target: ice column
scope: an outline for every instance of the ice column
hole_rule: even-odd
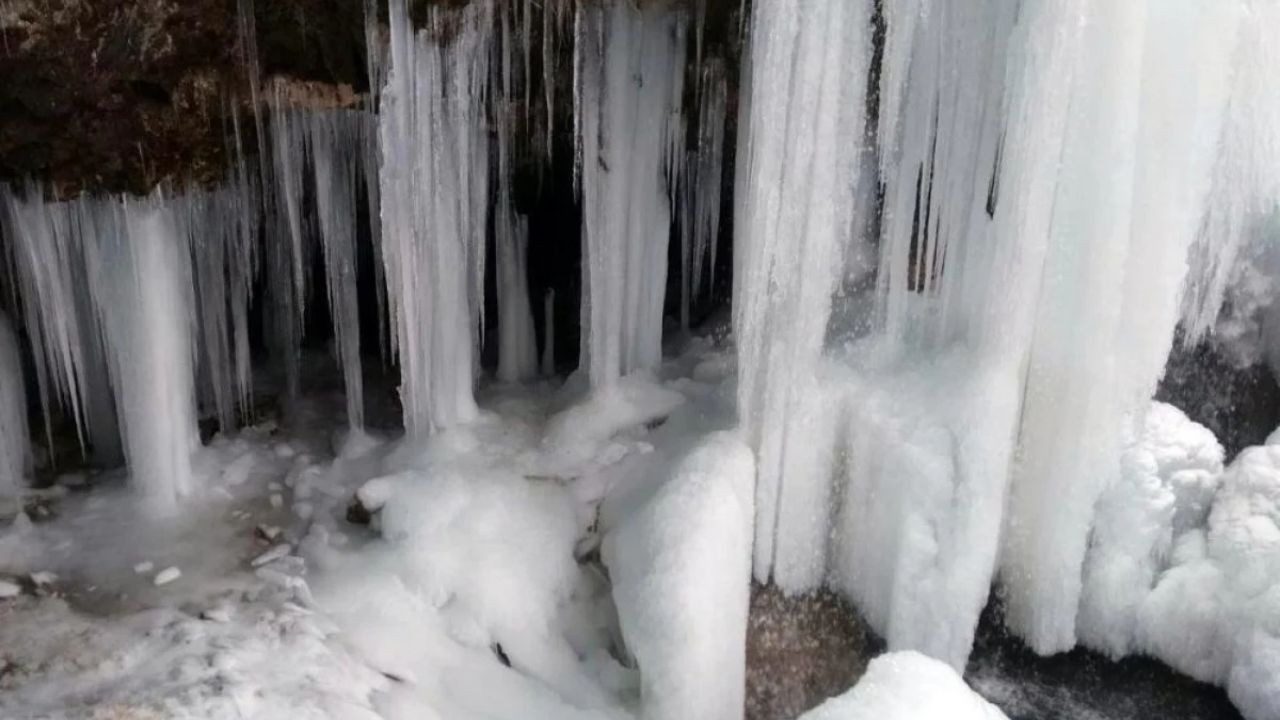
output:
[[[793,0],[764,0],[753,4],[750,44],[749,106],[739,131],[747,134],[739,160],[735,258],[734,327],[739,349],[739,410],[742,424],[757,454],[754,574],[763,581],[772,575],[782,586],[803,586],[821,579],[826,553],[830,464],[803,451],[810,439],[800,436],[805,411],[802,404],[815,382],[815,364],[820,356],[831,300],[850,233],[856,175],[865,124],[863,105],[870,52],[870,1],[833,0],[804,3]],[[786,548],[776,548],[775,538],[790,538]]]
[[[502,15],[502,44],[501,91],[494,94],[494,116],[498,126],[496,141],[497,161],[497,190],[493,214],[498,308],[498,378],[508,383],[532,378],[539,371],[533,315],[529,299],[527,275],[528,220],[515,211],[513,189],[517,138],[526,134],[525,129],[516,127],[522,115],[512,111],[518,101],[516,94],[516,45],[510,12],[514,3]],[[526,44],[523,69],[526,81],[531,77]],[[530,17],[531,5],[523,7],[526,23]],[[531,101],[526,93],[525,102]]]
[[[659,4],[618,2],[579,5],[576,21],[575,114],[578,168],[583,200],[583,278],[581,366],[594,386],[604,386],[635,370],[654,367],[660,362],[668,245],[671,228],[671,199],[684,133],[681,117],[686,31],[686,16]]]
[[[84,236],[87,265],[113,383],[131,479],[154,512],[173,511],[179,499],[193,492],[191,453],[198,443],[194,392],[190,262],[173,207],[159,194],[145,200],[94,203],[91,226]]]
[[[409,435],[420,435],[473,419],[477,412],[473,392],[473,367],[483,283],[483,266],[488,196],[488,140],[484,121],[485,95],[492,41],[493,7],[489,2],[473,3],[463,10],[431,8],[427,28],[415,34],[403,0],[391,0],[389,11],[390,46],[387,82],[381,94],[380,123],[382,224],[381,233],[392,322],[396,329],[394,348],[400,363],[405,426]]]

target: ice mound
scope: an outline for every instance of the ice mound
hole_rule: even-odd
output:
[[[1119,478],[1106,489],[1099,500],[1085,568],[1078,627],[1081,642],[1116,658],[1134,652],[1137,611],[1161,573],[1169,567],[1174,544],[1185,534],[1205,524],[1223,468],[1223,449],[1210,430],[1188,419],[1179,409],[1163,403],[1154,403],[1132,430],[1121,459]]]
[[[803,715],[800,720],[948,720],[998,720],[1006,717],[1001,711],[971,690],[954,670],[946,664],[912,651],[884,654],[872,660],[864,676],[853,689]]]
[[[1225,686],[1232,701],[1249,720],[1280,717],[1280,445],[1267,445],[1246,449],[1224,472],[1205,528],[1188,530],[1175,540],[1169,566],[1137,608],[1136,649],[1153,655],[1196,679]]]
[[[371,480],[359,490],[358,496],[367,509],[379,511],[379,529],[408,570],[405,582],[419,589],[434,607],[446,609],[487,637],[497,638],[548,629],[558,606],[570,596],[578,571],[573,552],[579,529],[577,514],[568,493],[550,481],[528,481],[518,475],[492,470],[470,473],[461,468],[441,467],[423,471],[410,471]]]

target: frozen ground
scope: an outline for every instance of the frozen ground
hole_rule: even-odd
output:
[[[751,456],[732,433],[731,359],[699,340],[655,376],[633,376],[609,393],[590,395],[576,384],[491,385],[480,394],[480,420],[417,444],[377,433],[346,435],[340,396],[314,395],[282,427],[270,419],[229,437],[216,436],[193,460],[205,489],[179,520],[145,519],[117,473],[70,473],[27,499],[39,511],[0,526],[1,581],[0,606],[0,718],[275,718],[396,719],[681,718],[693,706],[699,717],[731,718],[746,699],[751,718],[785,720],[847,690],[882,646],[846,602],[827,595],[789,601],[759,587],[751,604],[749,648],[732,639],[748,635],[749,536]],[[965,680],[1014,720],[1049,718],[1124,720],[1177,716],[1202,720],[1239,718],[1223,691],[1181,677],[1153,660],[1112,661],[1084,650],[1044,660],[996,631],[998,620],[983,621]],[[1232,501],[1212,515],[1204,504],[1204,473],[1221,472],[1220,457],[1185,419],[1162,409],[1140,436],[1155,462],[1134,456],[1118,493],[1145,492],[1157,501],[1133,509],[1153,514],[1143,535],[1100,536],[1095,553],[1144,576],[1148,594],[1170,566],[1197,560],[1166,551],[1177,535],[1205,525],[1230,528],[1258,502]],[[894,688],[934,687],[939,699],[971,697],[951,670],[897,659],[882,663],[876,693],[856,690],[815,717],[867,717],[864,707],[901,709]],[[1271,468],[1270,449],[1261,449],[1222,481],[1230,497],[1251,498]],[[370,402],[371,426],[395,409]],[[1233,557],[1227,544],[1208,557]],[[752,680],[722,668],[744,666]]]
[[[614,718],[679,716],[656,700],[677,697],[722,718],[741,706],[744,681],[728,672],[720,689],[687,683],[690,670],[743,665],[747,601],[750,452],[723,429],[732,421],[720,387],[731,365],[706,343],[654,376],[632,376],[606,394],[589,395],[575,385],[492,386],[482,393],[479,421],[416,443],[342,431],[342,397],[309,398],[293,414],[286,430],[271,420],[214,440],[193,459],[204,492],[173,519],[145,519],[118,473],[71,474],[27,499],[43,509],[39,523],[22,514],[0,526],[0,577],[21,588],[17,597],[0,599],[0,717],[7,718],[553,718]],[[624,606],[620,623],[608,576],[624,584],[664,587],[691,573],[724,577],[716,608],[739,607],[724,617],[728,632],[703,627],[701,642],[681,631],[665,640],[654,628],[690,627],[685,603],[672,603],[665,615],[649,617]],[[674,520],[694,534],[670,545],[660,563],[608,548],[613,531],[652,548]],[[736,497],[739,505],[716,523],[685,523],[679,515],[722,508]],[[670,476],[686,480],[668,489]]]

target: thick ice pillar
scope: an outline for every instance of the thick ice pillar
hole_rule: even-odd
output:
[[[581,3],[576,20],[575,116],[579,175],[583,200],[583,275],[581,368],[585,369],[593,386],[609,385],[621,376],[640,369],[654,368],[660,362],[673,179],[681,160],[684,131],[681,113],[687,20],[683,13],[657,3]]]
[[[473,393],[473,375],[483,288],[489,155],[484,92],[489,76],[493,8],[491,3],[473,3],[461,11],[432,8],[428,28],[415,33],[403,0],[390,3],[390,54],[380,113],[382,239],[390,312],[396,331],[394,347],[400,366],[405,427],[410,435],[419,435],[467,421],[478,414]]]
[[[757,455],[754,573],[760,581],[772,576],[784,587],[799,589],[819,583],[825,570],[830,464],[803,451],[810,439],[802,436],[806,413],[800,407],[812,390],[835,287],[851,232],[857,162],[863,147],[865,89],[871,45],[869,34],[871,3],[863,0],[823,0],[819,2],[763,0],[752,5],[749,111],[739,133],[748,133],[737,159],[738,187],[735,259],[734,326],[739,352],[739,410],[742,424]]]

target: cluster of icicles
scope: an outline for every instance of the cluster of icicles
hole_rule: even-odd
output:
[[[1280,84],[1266,78],[1280,62],[1280,6],[1258,0],[753,0],[737,86],[733,317],[742,426],[757,454],[755,573],[795,592],[831,582],[852,596],[893,647],[914,647],[962,666],[994,578],[1006,588],[1010,626],[1042,652],[1071,647],[1093,502],[1119,465],[1121,426],[1150,400],[1180,321],[1193,339],[1212,329],[1237,254],[1280,196]],[[189,491],[197,408],[206,405],[230,428],[252,400],[246,315],[257,278],[265,273],[275,354],[286,373],[286,398],[295,395],[310,253],[322,252],[351,426],[363,423],[356,273],[359,202],[369,205],[380,309],[399,369],[406,433],[422,435],[473,419],[488,237],[496,248],[500,379],[517,382],[540,372],[526,270],[528,221],[513,209],[513,167],[520,155],[551,158],[559,47],[571,41],[576,180],[583,208],[580,367],[596,389],[660,363],[669,235],[680,228],[683,318],[714,272],[731,97],[726,62],[702,56],[706,3],[472,1],[464,10],[429,9],[425,28],[414,30],[403,0],[391,0],[386,27],[369,20],[370,109],[297,111],[254,86],[253,108],[264,145],[255,166],[243,153],[222,190],[46,203],[38,191],[0,196],[43,403],[63,402],[96,452],[120,437],[133,480],[157,507],[171,508]],[[546,108],[535,127],[513,106]],[[543,341],[542,371],[555,365]],[[251,10],[240,14],[251,39]]]

